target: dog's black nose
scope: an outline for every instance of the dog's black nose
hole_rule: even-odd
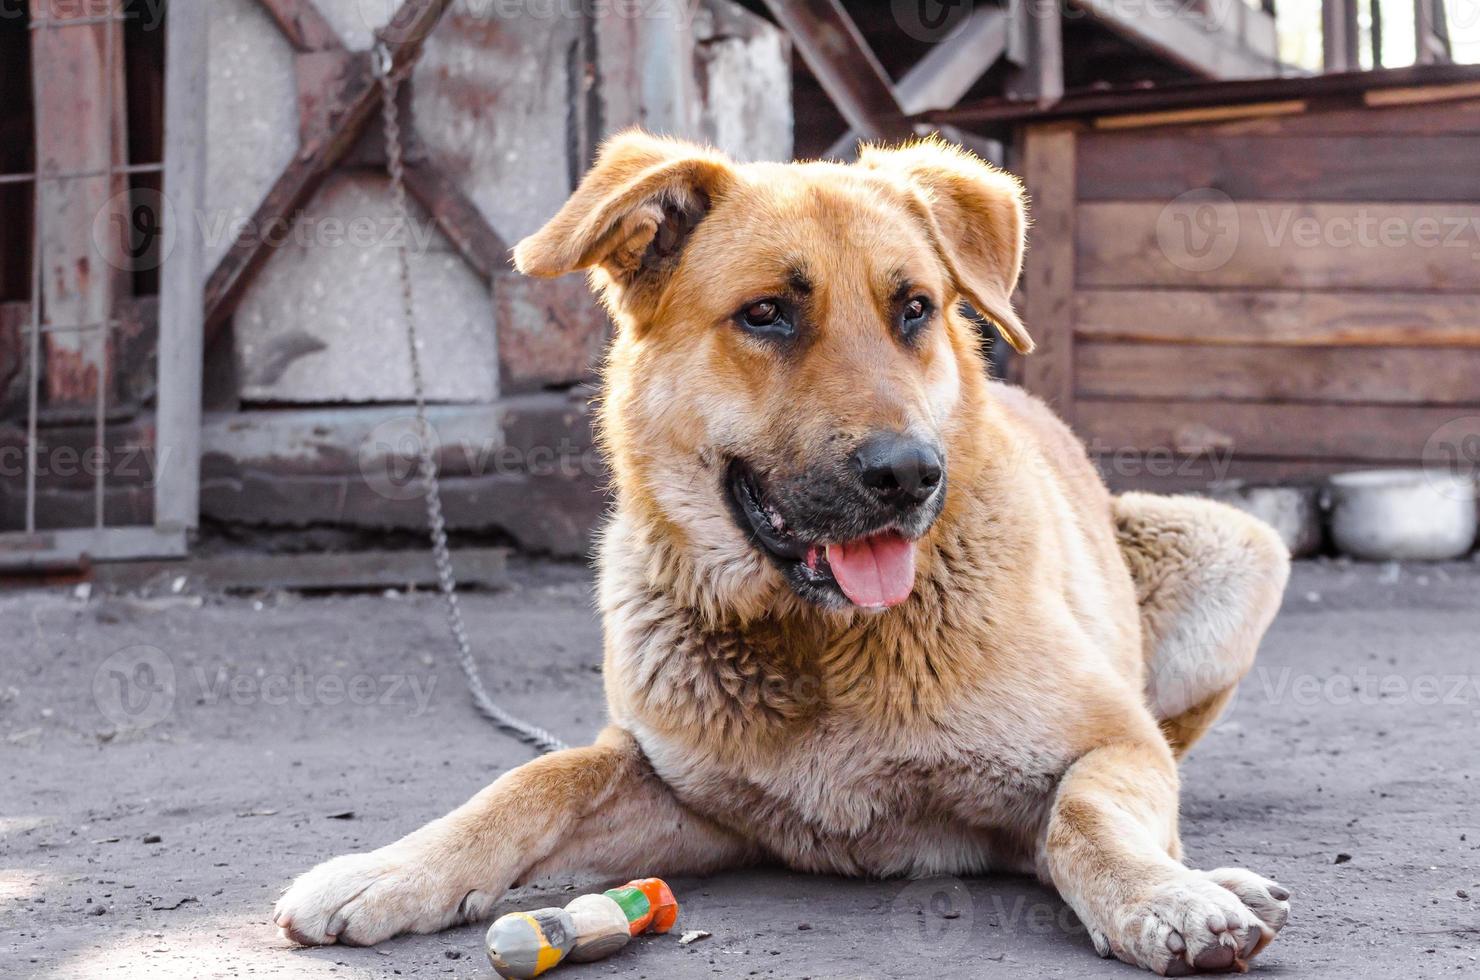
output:
[[[865,486],[885,502],[898,506],[923,502],[931,496],[941,481],[942,472],[939,454],[927,443],[900,433],[884,432],[873,435],[862,443],[852,457]]]

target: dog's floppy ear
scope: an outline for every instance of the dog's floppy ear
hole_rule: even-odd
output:
[[[993,321],[1012,347],[1025,355],[1036,346],[1012,307],[1011,297],[1022,263],[1026,217],[1024,194],[1018,179],[935,137],[897,147],[864,147],[857,165],[902,176],[920,193],[932,233],[936,236],[958,287],[977,311]]]
[[[645,272],[661,271],[673,264],[690,232],[708,212],[712,198],[734,177],[731,163],[721,153],[674,139],[655,137],[637,130],[627,130],[604,144],[597,160],[569,200],[543,228],[521,241],[514,249],[514,264],[520,272],[537,277],[551,277],[598,266],[620,287],[629,287]]]

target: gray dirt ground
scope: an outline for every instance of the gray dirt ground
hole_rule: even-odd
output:
[[[429,597],[378,596],[124,599],[49,591],[0,594],[0,977],[276,978],[491,977],[475,927],[393,941],[378,949],[294,949],[273,933],[268,910],[290,876],[337,852],[378,846],[450,808],[528,753],[473,716],[457,675],[444,664],[441,612]],[[1290,886],[1296,894],[1293,923],[1257,964],[1265,977],[1480,977],[1480,761],[1480,565],[1392,568],[1301,565],[1261,659],[1231,713],[1185,767],[1184,837],[1192,864],[1243,863]],[[1129,967],[1096,959],[1086,938],[1051,892],[1022,878],[955,882],[849,881],[760,870],[673,882],[684,907],[679,929],[707,929],[713,937],[682,948],[673,936],[637,940],[615,958],[554,976],[671,978],[1136,977]],[[571,740],[586,739],[601,723],[599,635],[583,570],[523,564],[514,590],[467,598],[468,615],[495,695]],[[141,732],[124,726],[159,719]]]

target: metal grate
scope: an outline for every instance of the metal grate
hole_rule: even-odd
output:
[[[48,70],[37,62],[31,68],[38,143],[34,172],[0,175],[0,185],[32,184],[30,310],[24,341],[29,353],[26,383],[24,526],[0,531],[0,568],[45,568],[98,560],[184,555],[198,513],[202,322],[203,252],[195,216],[202,196],[205,137],[205,56],[207,4],[202,0],[172,0],[165,37],[164,162],[132,165],[117,162],[119,89],[121,38],[104,38],[103,75],[107,123],[106,166],[67,170],[44,159],[39,146]],[[156,369],[152,524],[110,526],[107,521],[109,396],[113,367],[110,349],[124,322],[117,314],[120,298],[104,292],[109,309],[102,318],[73,323],[55,323],[45,301],[47,201],[58,195],[83,195],[74,188],[79,181],[105,181],[105,197],[113,198],[117,180],[162,173],[170,212],[176,216],[171,249],[161,269]],[[91,527],[39,528],[37,515],[43,357],[58,359],[43,337],[80,337],[71,349],[85,353],[78,364],[95,372],[90,413],[93,469]],[[122,0],[103,0],[87,10],[106,9],[106,16],[57,16],[59,0],[35,0],[30,27],[32,34],[104,27],[121,32],[131,16]],[[33,40],[32,52],[54,50]],[[102,270],[107,256],[89,255]]]

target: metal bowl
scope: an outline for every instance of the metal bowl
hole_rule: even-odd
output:
[[[1441,561],[1463,557],[1474,546],[1477,532],[1476,479],[1436,470],[1373,470],[1341,474],[1330,477],[1325,493],[1333,542],[1343,553],[1359,559],[1383,561]]]
[[[1323,519],[1318,498],[1318,487],[1311,485],[1263,485],[1228,479],[1212,485],[1207,493],[1211,498],[1234,507],[1269,524],[1280,536],[1293,558],[1309,557],[1320,551],[1323,538]]]

